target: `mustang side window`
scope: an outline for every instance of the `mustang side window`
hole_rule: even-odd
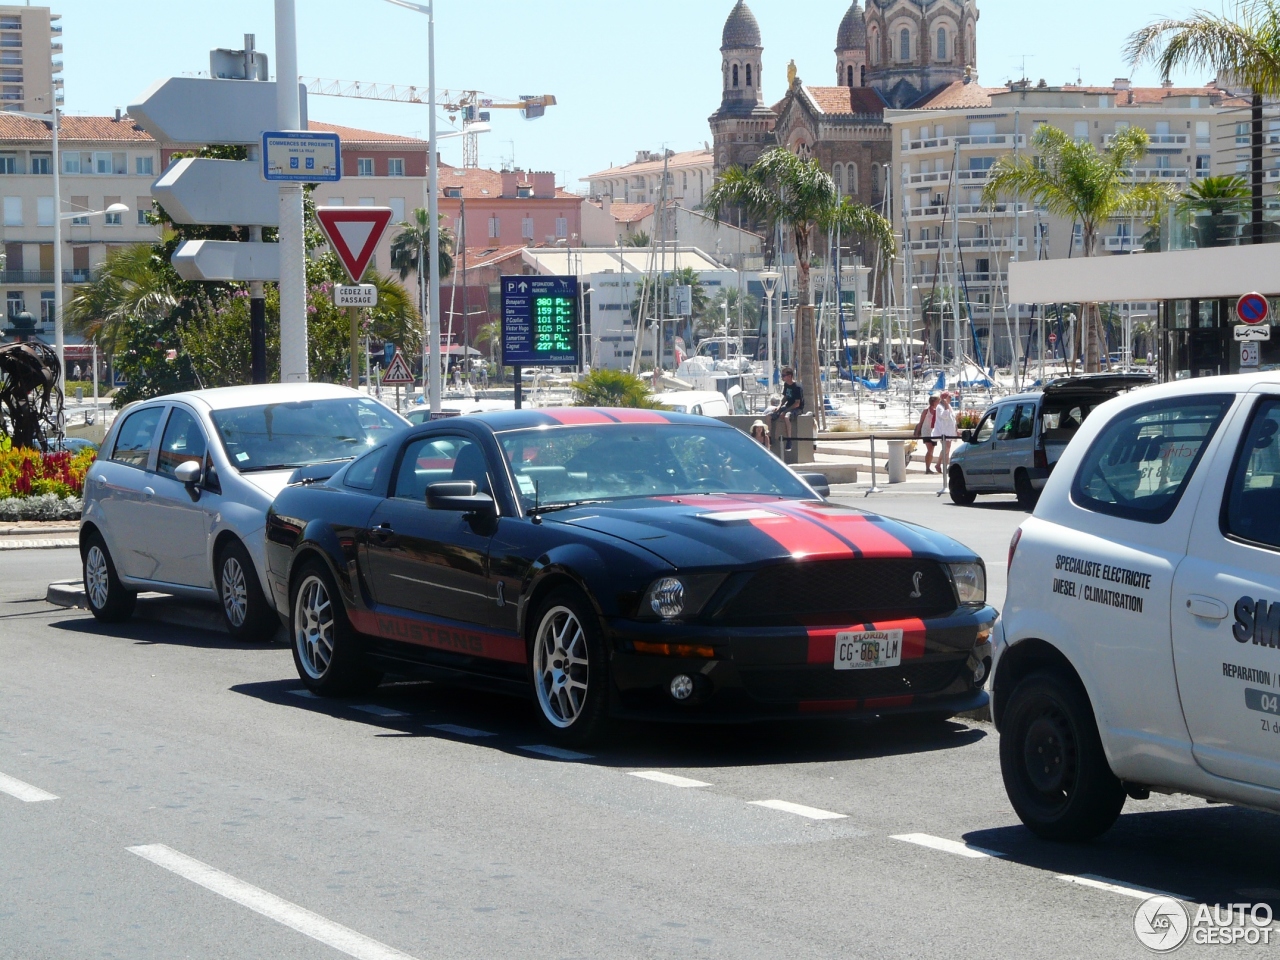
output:
[[[148,464],[149,456],[163,409],[162,405],[142,409],[129,414],[119,431],[111,457],[113,461],[145,469]]]
[[[157,465],[157,472],[172,477],[180,464],[189,461],[203,462],[206,454],[206,443],[204,434],[194,417],[185,410],[175,407],[170,414],[162,439]]]
[[[1222,529],[1227,536],[1280,550],[1280,400],[1266,399],[1259,404],[1237,454],[1222,513]]]
[[[393,494],[394,498],[424,502],[427,487],[434,483],[470,481],[476,483],[477,492],[491,493],[485,456],[482,447],[472,439],[452,435],[421,438],[409,442],[405,449],[396,478]]]
[[[1093,441],[1072,483],[1072,501],[1089,510],[1147,523],[1163,523],[1172,515],[1207,446],[1234,399],[1232,395],[1208,395],[1153,402],[1137,406],[1115,417]]]
[[[385,451],[386,447],[382,447],[362,457],[347,468],[343,478],[344,486],[359,490],[370,491],[374,488]]]

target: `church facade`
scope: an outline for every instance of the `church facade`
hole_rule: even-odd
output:
[[[765,105],[761,80],[765,49],[759,24],[744,0],[738,0],[727,18],[722,35],[722,102],[710,119],[716,173],[735,166],[748,166],[767,150],[779,144],[800,155],[817,159],[841,192],[873,206],[882,203],[887,167],[892,158],[891,128],[885,121],[885,110],[931,107],[958,98],[975,78],[978,10],[975,0],[866,0],[866,10],[855,0],[839,24],[836,38],[834,87],[804,83],[793,60],[788,69],[788,89],[780,103]]]

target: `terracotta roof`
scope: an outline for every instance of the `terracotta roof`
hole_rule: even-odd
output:
[[[442,193],[447,188],[461,188],[461,199],[497,199],[502,197],[502,172],[479,168],[460,168],[441,164],[439,172],[439,182]],[[554,199],[568,199],[581,200],[582,196],[566,191],[557,185]],[[533,187],[532,178],[528,172],[521,172],[518,183],[520,187]],[[544,200],[553,198],[545,197],[523,198],[522,199]]]
[[[955,108],[985,108],[991,105],[992,94],[1007,92],[1007,88],[984,88],[974,83],[966,83],[962,81],[956,81],[929,94],[913,105],[909,109],[926,109],[937,110]]]
[[[656,206],[651,203],[631,203],[615,202],[611,204],[610,212],[617,223],[635,223],[643,220],[653,215]],[[596,204],[602,208],[603,204]]]
[[[1079,92],[1091,95],[1115,95],[1116,105],[1122,107],[1130,104],[1159,105],[1167,98],[1176,97],[1204,97],[1225,100],[1233,99],[1228,92],[1214,86],[1191,87],[1187,88],[1173,87],[1132,87],[1126,90],[1116,90],[1114,86],[1102,87],[1074,86],[1068,85],[1061,88],[1065,92]]]
[[[467,264],[468,270],[481,268],[504,261],[520,254],[526,245],[509,245],[497,247],[467,247]]]
[[[81,141],[86,142],[138,142],[155,143],[150,135],[141,130],[127,116],[118,121],[111,117],[63,115],[60,121],[59,142]],[[0,112],[0,141],[51,141],[51,129],[46,123]]]
[[[308,129],[313,131],[337,133],[342,141],[354,143],[381,143],[412,144],[419,145],[423,151],[428,150],[428,141],[423,139],[371,131],[312,120],[308,121]]]
[[[656,160],[634,162],[595,173],[581,179],[585,181],[589,180],[649,173],[661,173],[665,162],[669,170],[687,166],[700,166],[714,163],[714,153],[705,149],[675,153],[665,161],[660,158]]]
[[[816,108],[825,115],[858,115],[883,116],[885,104],[877,91],[868,87],[819,87],[804,85],[803,89]]]

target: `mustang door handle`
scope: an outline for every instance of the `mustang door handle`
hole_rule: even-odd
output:
[[[150,500],[155,494],[155,490],[150,487],[144,487],[142,490],[145,499]]]
[[[391,525],[384,523],[372,530],[372,535],[377,539],[384,542],[391,539],[395,536],[395,532]]]
[[[1186,607],[1191,614],[1200,618],[1216,620],[1224,620],[1228,615],[1228,609],[1227,605],[1215,599],[1203,596],[1193,595],[1186,599]]]

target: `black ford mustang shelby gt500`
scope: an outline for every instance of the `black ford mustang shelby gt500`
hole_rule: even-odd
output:
[[[545,725],[562,741],[579,742],[595,735],[610,715],[697,721],[805,715],[844,716],[908,712],[950,715],[984,705],[990,631],[997,614],[986,602],[984,564],[965,546],[928,530],[823,502],[804,482],[743,433],[710,419],[655,411],[566,408],[483,414],[412,427],[323,480],[301,475],[277,497],[267,521],[268,565],[276,604],[289,625],[299,676],[318,695],[344,695],[378,684],[383,672],[418,673],[533,690]]]

